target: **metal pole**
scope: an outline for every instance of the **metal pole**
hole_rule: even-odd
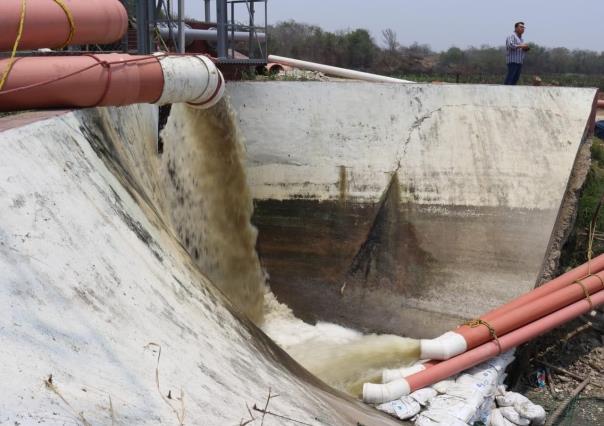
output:
[[[205,6],[205,22],[210,22],[211,20],[210,0],[204,0]]]
[[[235,4],[233,1],[231,4],[231,40],[234,39],[235,27]],[[232,58],[234,59],[234,43],[230,43],[231,47],[230,52]],[[227,44],[227,54],[228,52],[228,48],[229,46]]]
[[[255,31],[254,24],[255,3],[254,0],[250,1],[249,10],[249,42],[248,55],[250,59],[254,57],[253,51],[254,43]]]
[[[227,0],[216,0],[217,12],[217,30],[218,34],[217,47],[217,54],[220,59],[227,59],[227,5]]]
[[[149,43],[149,31],[148,8],[148,4],[147,0],[139,0],[137,4],[137,8],[136,12],[137,16],[137,49],[139,54],[150,54]]]
[[[184,11],[185,7],[184,4],[184,0],[178,0],[178,43],[179,53],[185,53],[185,39],[184,18]]]

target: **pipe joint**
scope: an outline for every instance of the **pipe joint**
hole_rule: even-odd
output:
[[[421,339],[420,344],[421,348],[420,359],[446,360],[467,351],[467,343],[463,336],[457,333],[449,331],[434,339]]]
[[[155,53],[161,66],[164,78],[164,85],[161,96],[155,103],[161,105],[172,103],[184,102],[195,108],[206,109],[214,105],[223,97],[225,88],[224,78],[211,59],[204,55],[188,56],[174,56],[161,53]]]
[[[381,384],[365,383],[363,386],[363,401],[367,403],[378,404],[396,400],[404,396],[409,395],[410,391],[409,383],[404,379],[400,379],[389,383]]]

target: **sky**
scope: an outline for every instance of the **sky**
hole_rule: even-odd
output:
[[[508,0],[504,1],[482,0],[268,0],[268,20],[270,24],[292,19],[299,22],[318,25],[329,31],[362,28],[369,30],[377,43],[382,43],[381,31],[389,27],[396,32],[400,43],[406,46],[415,42],[429,45],[436,51],[445,50],[452,46],[462,47],[487,45],[496,46],[503,45],[506,37],[513,31],[513,24],[519,20],[526,23],[525,41],[548,47],[566,47],[570,49],[583,49],[604,51],[604,0]],[[186,0],[186,15],[197,18],[203,17],[203,0]],[[212,17],[215,18],[215,7],[212,1]]]

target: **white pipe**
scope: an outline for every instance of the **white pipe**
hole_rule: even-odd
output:
[[[412,366],[403,368],[395,369],[387,369],[383,370],[382,375],[382,383],[387,383],[395,381],[406,377],[424,370],[426,369],[425,365],[421,364],[417,364]]]
[[[273,55],[269,55],[268,61],[306,70],[321,72],[325,74],[345,78],[375,82],[394,83],[415,83],[407,80],[393,78],[375,74],[363,72],[321,64],[294,59]]]
[[[217,41],[217,30],[209,29],[209,30],[185,28],[184,32],[185,38],[185,43],[189,44],[194,41],[198,40],[213,41]],[[243,32],[239,31],[234,33],[234,37],[233,39],[232,34],[229,30],[228,39],[236,41],[249,41],[250,34],[247,32]],[[158,30],[163,38],[168,38],[170,35],[170,31],[168,27],[164,26],[158,26]],[[262,33],[255,33],[259,41],[264,42],[266,38],[266,34]]]
[[[396,400],[403,395],[407,395],[410,393],[410,389],[409,385],[405,379],[400,379],[386,384],[379,384],[365,383],[363,386],[363,401],[367,403],[374,404],[382,403]]]
[[[164,77],[164,86],[161,96],[156,103],[160,105],[172,103],[185,102],[196,108],[208,108],[216,104],[223,97],[225,86],[223,76],[212,61],[207,57],[202,55],[194,56],[166,56],[162,53],[156,53],[155,56],[160,56],[159,60]]]
[[[467,350],[467,343],[463,336],[455,332],[449,331],[438,337],[433,339],[421,339],[420,344],[421,350],[420,355],[420,359],[428,359],[443,360],[451,358],[464,352]]]

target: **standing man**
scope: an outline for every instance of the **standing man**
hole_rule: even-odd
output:
[[[517,22],[515,25],[515,32],[506,39],[506,61],[508,70],[504,85],[516,85],[520,75],[525,54],[525,52],[529,50],[529,46],[523,42],[522,36],[525,30],[525,26],[523,22]]]

